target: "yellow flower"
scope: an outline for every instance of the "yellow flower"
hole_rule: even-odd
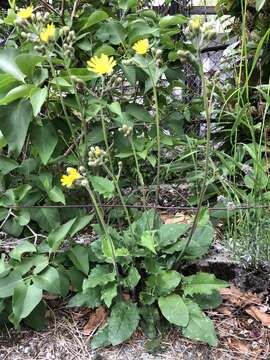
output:
[[[26,19],[31,18],[33,11],[33,6],[29,6],[29,7],[21,9],[17,14],[20,18]]]
[[[68,188],[72,187],[73,183],[78,179],[81,177],[81,176],[78,171],[74,168],[68,168],[67,170],[67,174],[69,175],[63,175],[61,178],[61,182],[62,186],[66,186]]]
[[[106,55],[101,53],[100,57],[96,56],[92,57],[87,63],[88,67],[88,71],[89,70],[100,75],[102,75],[110,73],[113,71],[113,68],[116,64],[116,60],[115,62],[113,57],[110,57],[110,58]]]
[[[190,27],[191,29],[196,31],[197,29],[198,31],[201,25],[201,18],[198,16],[195,17],[190,20]]]
[[[52,22],[51,24],[48,24],[46,29],[42,30],[40,34],[40,38],[43,42],[47,42],[54,37],[55,33],[55,26]]]
[[[132,49],[133,48],[136,52],[136,53],[142,55],[146,54],[149,48],[149,43],[148,39],[143,39],[138,41],[133,45]]]
[[[101,151],[100,147],[96,146],[95,149],[95,156],[98,157],[101,155]]]

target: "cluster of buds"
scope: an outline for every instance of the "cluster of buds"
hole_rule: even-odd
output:
[[[89,153],[88,151],[88,165],[91,166],[99,166],[103,164],[106,160],[106,152],[103,150],[98,146],[93,146],[90,149]]]
[[[68,27],[69,26],[64,26],[64,27],[60,29],[59,33],[60,35],[63,39],[63,45],[64,55],[67,57],[74,55],[74,47],[73,47],[75,39],[75,32]]]
[[[191,18],[186,29],[185,30],[185,34],[192,38],[196,37],[201,36],[204,40],[209,41],[213,40],[216,36],[216,32],[213,26],[214,25],[209,22],[204,22],[203,24],[202,17],[200,16],[196,16]]]
[[[127,136],[131,135],[133,129],[131,128],[133,127],[129,127],[125,124],[120,128],[118,128],[118,131],[122,133],[123,133],[124,137],[129,137]]]

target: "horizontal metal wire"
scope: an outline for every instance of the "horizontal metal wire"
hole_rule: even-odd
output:
[[[72,204],[68,205],[12,205],[0,206],[0,208],[19,210],[22,209],[40,209],[45,208],[49,209],[54,208],[58,209],[71,208],[88,208],[93,209],[95,205],[87,204]],[[126,208],[135,209],[146,209],[169,210],[180,210],[188,212],[195,212],[199,209],[197,207],[183,206],[171,206],[149,205],[125,205]],[[218,211],[232,211],[241,210],[260,209],[265,209],[270,208],[270,204],[268,205],[260,205],[250,204],[252,205],[244,204],[235,206],[231,205],[228,207],[204,207],[200,208],[213,212]],[[124,208],[124,206],[120,204],[99,204],[99,208],[106,208],[110,209],[115,208]]]

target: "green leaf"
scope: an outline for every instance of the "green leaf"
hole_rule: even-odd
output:
[[[131,103],[126,106],[126,112],[133,116],[135,119],[141,123],[152,123],[154,122],[153,118],[145,108],[143,105],[140,105],[135,103]]]
[[[131,290],[133,290],[137,285],[141,278],[141,277],[136,267],[132,267],[129,269],[128,276],[123,279],[123,287],[127,288]]]
[[[62,190],[62,189],[57,186],[55,186],[47,192],[49,199],[54,202],[59,202],[65,205],[66,201],[65,200],[65,196]]]
[[[6,257],[4,253],[1,254],[0,263],[0,279],[6,276],[9,272],[11,268],[11,265],[6,261]]]
[[[47,97],[48,91],[47,87],[43,87],[45,88],[39,89],[30,94],[30,100],[33,110],[33,114],[35,118],[38,114],[39,114],[44,103]]]
[[[22,278],[20,273],[14,270],[13,271],[9,273],[9,275],[1,279],[0,280],[0,298],[5,298],[13,295],[14,289],[21,281],[22,283]]]
[[[24,323],[31,328],[37,331],[44,329],[47,323],[45,318],[46,312],[47,309],[44,301],[41,301],[33,310],[29,315],[29,316],[24,319]]]
[[[89,261],[87,249],[83,246],[79,245],[76,246],[71,248],[68,253],[68,257],[69,257],[73,264],[77,269],[81,271],[85,274],[88,275],[89,271]]]
[[[24,82],[25,75],[24,74],[20,69],[15,60],[17,55],[17,51],[14,49],[10,48],[6,48],[4,49],[0,49],[0,70],[3,72],[11,75],[16,79],[22,82]]]
[[[185,300],[189,313],[189,322],[187,326],[182,331],[184,336],[194,340],[202,341],[207,343],[211,346],[217,346],[218,342],[215,331],[213,323],[201,310],[197,304],[189,300]]]
[[[69,278],[71,285],[72,290],[79,292],[82,291],[82,287],[83,281],[85,278],[84,274],[73,266],[67,268],[66,271],[66,273]]]
[[[126,38],[127,37],[127,33],[123,26],[118,22],[116,21],[110,21],[102,26],[96,33],[96,35],[101,42],[105,42],[107,41],[114,45],[118,45],[123,42]]]
[[[221,305],[223,300],[221,295],[220,294],[217,290],[213,290],[211,294],[210,295],[204,294],[196,294],[192,296],[192,299],[203,309],[212,309],[216,308],[220,305]]]
[[[188,229],[190,228],[190,224],[162,224],[158,232],[159,238],[159,244],[161,247],[171,245],[176,242],[179,238],[180,237],[185,234]]]
[[[116,259],[118,257],[122,257],[129,256],[129,252],[127,248],[119,248],[112,250],[111,243],[110,245],[110,240],[106,238],[103,238],[102,241],[102,249],[103,255],[107,258],[107,262],[113,263],[113,250],[115,254]]]
[[[49,234],[47,241],[53,252],[55,252],[59,248],[71,229],[73,227],[72,226],[76,220],[76,218],[74,218],[64,224],[59,226]]]
[[[100,300],[101,296],[99,288],[90,288],[92,289],[88,289],[82,293],[78,293],[69,300],[67,307],[84,307],[95,308],[101,305],[101,301]]]
[[[183,291],[186,296],[189,295],[191,296],[195,294],[202,294],[209,295],[211,294],[213,290],[217,290],[229,286],[228,283],[222,280],[216,278],[214,274],[212,274],[201,272],[199,272],[194,275],[184,277]]]
[[[19,167],[19,164],[14,160],[4,156],[0,156],[0,174],[2,175],[6,175],[8,174],[15,169]]]
[[[32,219],[37,222],[41,229],[46,231],[49,232],[58,226],[59,226],[60,220],[59,213],[58,209],[52,208],[43,208],[41,209],[34,209],[30,210],[31,219]]]
[[[159,22],[159,25],[162,31],[163,30],[171,26],[180,25],[185,24],[188,20],[188,18],[186,16],[182,15],[166,15],[168,16],[163,16]]]
[[[83,32],[84,32],[94,25],[108,18],[108,14],[104,11],[100,10],[98,10],[94,12],[87,18],[87,20],[83,25],[80,31]]]
[[[110,317],[108,321],[109,333],[109,340],[113,346],[118,345],[125,341],[125,340],[129,339],[136,329],[138,325],[139,321],[139,312],[136,304],[130,303],[118,302],[112,309]]]
[[[24,100],[20,100],[20,101],[12,103],[2,108],[0,114],[0,129],[8,142],[9,152],[14,152],[17,157],[20,153],[25,141],[29,125],[32,119],[32,110],[29,101]]]
[[[35,252],[37,251],[35,246],[31,243],[28,241],[26,240],[16,246],[10,253],[9,255],[10,257],[19,261],[21,261],[21,256],[25,253],[30,253]]]
[[[119,8],[120,8],[125,11],[125,12],[131,8],[136,6],[137,4],[137,0],[118,0],[118,2]]]
[[[182,278],[180,274],[177,271],[173,270],[161,270],[157,273],[153,274],[149,276],[146,282],[147,287],[146,290],[150,293],[156,296],[164,296],[170,294],[179,284]]]
[[[61,295],[61,288],[60,277],[58,272],[54,267],[50,266],[46,269],[46,270],[41,273],[40,274],[33,277],[33,281],[36,287],[47,291],[50,293]]]
[[[103,348],[111,344],[110,340],[109,339],[109,329],[108,325],[105,325],[103,328],[99,329],[97,333],[94,336],[91,341],[91,347],[93,350],[101,347]]]
[[[176,294],[173,294],[166,297],[160,297],[158,300],[158,304],[163,316],[171,323],[180,326],[187,326],[189,321],[189,314],[188,309],[186,305],[181,296],[180,296]]]
[[[35,146],[38,152],[43,164],[46,165],[54,151],[58,141],[58,137],[56,132],[55,129],[52,124],[46,124],[48,125],[40,126],[36,126],[36,127],[32,129],[32,133],[31,133],[33,145]]]
[[[35,68],[36,65],[41,63],[47,58],[39,55],[38,55],[26,53],[27,54],[21,54],[16,57],[16,63],[22,72],[28,76],[29,77],[33,76],[33,75]]]
[[[28,84],[24,84],[26,85],[21,85],[10,90],[6,95],[6,96],[1,99],[0,100],[0,105],[6,105],[16,100],[23,98],[27,98],[30,96],[31,92],[36,90],[37,89],[34,85]]]
[[[101,290],[101,294],[102,294],[101,298],[104,302],[107,307],[110,308],[111,304],[112,304],[112,300],[117,296],[117,288],[116,284],[109,284]]]
[[[81,216],[83,217],[77,217],[69,232],[71,237],[72,237],[78,232],[84,228],[84,227],[88,225],[91,220],[93,219],[94,215],[95,214],[90,214],[92,215]]]
[[[141,237],[140,245],[146,248],[152,252],[152,253],[156,254],[155,245],[156,247],[155,240],[155,236],[154,238],[155,231],[144,231]]]
[[[108,199],[112,198],[112,197],[114,193],[114,183],[106,178],[98,176],[91,176],[90,179],[92,185],[97,193],[104,196],[104,198]]]
[[[99,285],[105,285],[115,280],[115,273],[112,269],[110,265],[96,265],[96,267],[95,268],[91,270],[89,277],[84,281],[83,286],[83,290],[85,290],[89,288],[94,288]]]
[[[15,326],[18,325],[21,320],[27,317],[40,302],[42,299],[42,289],[38,288],[34,285],[27,285],[23,282],[20,282],[14,289],[14,293],[12,299],[12,308],[15,320]]]
[[[20,272],[23,275],[27,273],[28,273],[31,269],[33,274],[37,274],[44,270],[48,265],[49,264],[49,260],[47,256],[45,255],[33,255],[35,256],[27,257],[23,258],[19,264],[16,264],[16,271]]]
[[[258,12],[262,9],[266,2],[266,0],[256,0],[256,9]]]

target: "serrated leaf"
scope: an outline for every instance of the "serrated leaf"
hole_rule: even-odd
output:
[[[125,340],[129,339],[136,329],[138,325],[139,321],[139,312],[136,304],[130,303],[118,302],[112,309],[110,317],[108,321],[109,333],[109,340],[113,346],[118,345],[125,341]]]
[[[117,296],[117,288],[116,284],[109,284],[101,290],[101,294],[102,294],[101,298],[104,302],[107,307],[110,308],[111,304],[112,304],[112,300]]]
[[[163,316],[171,323],[180,326],[187,326],[187,325],[189,321],[189,314],[188,309],[185,303],[180,295],[174,294],[172,294],[166,297],[160,297],[158,300],[159,307],[161,311]]]
[[[153,295],[158,296],[164,296],[170,294],[178,286],[180,282],[182,277],[181,276],[177,271],[173,270],[162,270],[157,273],[149,276],[146,282],[147,287],[146,288],[147,291]]]
[[[128,274],[123,280],[123,285],[124,287],[129,289],[132,290],[136,287],[141,278],[141,277],[136,267],[131,267],[129,270]]]
[[[155,245],[156,247],[155,240],[155,232],[153,231],[144,231],[141,237],[140,245],[146,248],[152,252],[152,253],[156,254],[156,252]]]
[[[95,268],[91,270],[89,277],[84,281],[83,285],[83,289],[85,292],[85,290],[90,288],[94,288],[99,285],[101,285],[99,286],[105,285],[115,280],[115,276],[116,276],[114,271],[110,265],[96,265],[96,267]]]
[[[184,235],[189,228],[190,228],[190,224],[162,224],[158,232],[159,238],[159,245],[162,246],[166,246],[171,245],[177,241],[178,240],[180,236]]]
[[[187,327],[183,328],[182,331],[183,335],[191,339],[205,342],[212,346],[216,346],[218,343],[218,339],[217,339],[213,323],[201,310],[197,304],[189,300],[186,300],[186,305],[188,309],[189,313],[189,322]]]
[[[36,126],[32,131],[32,141],[38,152],[42,162],[45,166],[47,164],[50,158],[54,151],[58,141],[58,137],[55,129],[52,124],[49,123],[49,124],[41,126]]]
[[[111,344],[110,340],[109,339],[109,329],[108,325],[106,325],[101,329],[99,329],[97,333],[94,336],[91,342],[91,347],[93,350],[101,347],[105,347]]]
[[[99,194],[104,196],[104,198],[109,199],[113,196],[114,192],[114,182],[106,178],[99,176],[91,176],[90,180],[93,187],[95,191]]]
[[[188,276],[184,278],[184,282],[183,289],[185,296],[189,295],[191,296],[195,294],[202,294],[209,295],[211,294],[213,290],[217,290],[228,286],[228,283],[222,280],[216,278],[214,274],[212,274],[201,272],[199,272],[194,275]]]

